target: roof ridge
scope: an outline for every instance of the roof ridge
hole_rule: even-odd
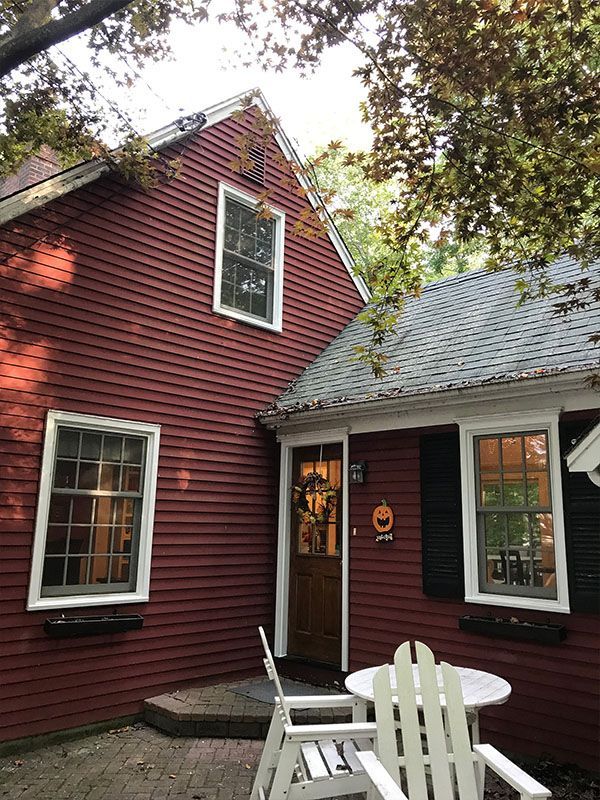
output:
[[[424,287],[423,292],[439,287],[450,282],[457,282],[477,278],[486,275],[490,276],[495,275],[504,275],[511,273],[516,277],[518,274],[509,263],[497,269],[489,269],[482,267],[443,277],[427,283]],[[548,265],[549,270],[558,266],[574,266],[580,264],[577,260],[567,255],[563,255],[556,260]]]

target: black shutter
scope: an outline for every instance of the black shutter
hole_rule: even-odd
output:
[[[587,422],[566,422],[560,424],[563,494],[568,572],[569,580],[569,597],[571,610],[582,612],[600,612],[600,488],[593,483],[585,472],[568,472],[564,456],[571,448],[573,443],[587,427]]]
[[[459,434],[453,432],[422,435],[420,444],[421,490],[422,563],[423,573],[423,593],[435,597],[464,598],[464,576]]]

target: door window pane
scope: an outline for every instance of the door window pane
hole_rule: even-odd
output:
[[[341,470],[342,466],[341,447],[337,445],[295,449],[293,469],[295,478],[293,487],[302,487],[307,478],[316,474],[328,481],[331,488],[327,491],[304,491],[300,497],[292,491],[292,529],[295,533],[296,550],[297,554],[323,556],[341,556],[341,514],[337,513],[341,505]],[[304,508],[305,514],[299,513]]]

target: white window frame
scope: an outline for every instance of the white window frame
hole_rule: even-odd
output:
[[[553,409],[542,412],[523,412],[517,415],[495,415],[457,419],[460,435],[461,476],[465,581],[465,602],[553,612],[569,613],[568,582],[566,555],[558,424],[559,410]],[[476,506],[477,480],[474,447],[475,437],[486,435],[503,435],[531,431],[546,431],[548,443],[556,571],[557,598],[553,599],[481,592],[479,585],[477,519]]]
[[[269,205],[268,207],[272,215],[274,222],[273,270],[274,274],[273,285],[273,307],[272,322],[266,321],[240,311],[221,306],[221,292],[225,218],[225,207],[227,198],[240,203],[254,210],[259,206],[259,201],[254,197],[234,187],[223,183],[219,183],[216,229],[215,272],[214,279],[213,312],[261,328],[277,332],[282,332],[283,300],[284,240],[285,222],[285,213]]]
[[[150,572],[160,433],[160,425],[53,410],[49,410],[47,416],[41,470],[27,610],[36,610],[147,602],[149,598]],[[42,579],[51,492],[59,424],[79,428],[130,435],[143,436],[147,442],[147,447],[137,563],[137,578],[134,590],[127,592],[114,592],[102,594],[76,593],[66,596],[52,596],[42,597]]]

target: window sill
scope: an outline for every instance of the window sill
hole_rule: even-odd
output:
[[[69,638],[105,634],[111,634],[133,630],[140,630],[143,626],[144,618],[139,615],[113,615],[81,617],[63,617],[46,620],[43,627],[46,634],[52,638]]]
[[[225,318],[229,318],[248,325],[270,331],[276,333],[282,333],[282,324],[271,323],[247,316],[242,313],[216,306],[213,306],[213,312],[216,314]]]
[[[65,597],[61,597],[57,596],[40,598],[29,602],[26,607],[28,611],[92,607],[96,606],[117,605],[148,602],[149,598],[148,594],[144,594],[136,592],[132,593],[121,593],[86,595],[80,595]]]
[[[458,623],[459,629],[496,638],[503,638],[533,641],[548,644],[558,644],[566,638],[567,632],[564,625],[554,624],[523,622],[512,622],[508,619],[504,619],[489,617],[481,617],[467,615],[459,618]]]
[[[568,605],[564,605],[557,600],[552,600],[537,598],[524,597],[513,595],[487,594],[475,594],[464,598],[466,603],[474,603],[482,605],[488,605],[501,608],[504,607],[521,609],[551,613],[570,613],[570,609]]]

